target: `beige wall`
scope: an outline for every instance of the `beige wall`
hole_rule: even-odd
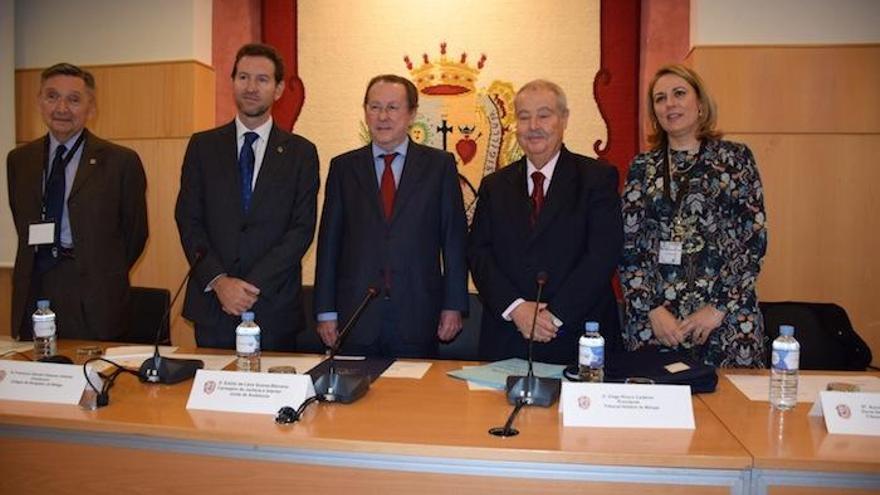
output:
[[[18,0],[16,4],[16,68],[48,67],[62,59],[80,65],[88,65],[179,60],[196,60],[206,64],[211,64],[211,38],[212,0],[80,0],[72,1],[50,0]]]
[[[747,143],[755,153],[765,189],[770,244],[758,286],[761,301],[793,300],[835,302],[846,308],[856,328],[871,347],[877,364],[880,360],[880,305],[876,304],[877,283],[880,278],[880,231],[876,215],[880,208],[876,185],[880,180],[880,168],[875,166],[880,146],[880,45],[832,45],[824,46],[757,46],[695,47],[688,60],[703,77],[719,103],[719,126],[730,139]]]

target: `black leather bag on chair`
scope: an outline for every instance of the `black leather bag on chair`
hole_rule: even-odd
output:
[[[792,325],[795,329],[795,337],[800,345],[800,369],[809,370],[826,370],[863,371],[870,365],[872,358],[871,350],[860,336],[854,330],[845,310],[837,304],[800,302],[760,302],[759,305],[764,318],[767,354],[766,361],[768,365],[772,341],[779,335],[779,325]]]

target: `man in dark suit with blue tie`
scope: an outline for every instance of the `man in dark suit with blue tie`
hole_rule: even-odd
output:
[[[513,357],[526,357],[533,318],[536,310],[534,357],[539,361],[566,364],[577,362],[577,341],[586,321],[598,321],[608,349],[618,348],[621,338],[615,298],[611,284],[611,277],[621,254],[623,232],[618,188],[618,174],[615,168],[587,157],[570,152],[562,143],[569,113],[564,92],[557,84],[537,79],[523,86],[515,97],[518,143],[526,155],[520,160],[484,178],[481,185],[468,245],[468,256],[473,278],[484,306],[479,347],[481,359],[495,360]],[[547,280],[540,305],[535,301],[538,273]]]
[[[338,156],[331,161],[318,240],[315,294],[315,309],[320,337],[327,346],[334,345],[341,323],[349,319],[369,288],[376,288],[380,294],[366,309],[343,347],[345,352],[376,356],[429,357],[435,354],[439,342],[453,339],[462,327],[462,314],[467,308],[465,244],[466,223],[456,167],[451,153],[413,143],[407,134],[418,109],[418,91],[408,79],[392,75],[380,75],[369,81],[363,103],[366,121],[371,133],[371,144]]]
[[[48,298],[57,316],[57,334],[60,338],[113,340],[123,335],[128,325],[125,316],[130,294],[129,271],[143,251],[148,234],[145,192],[146,178],[140,158],[134,150],[100,139],[84,127],[96,110],[95,79],[89,71],[67,63],[60,63],[43,70],[38,101],[41,116],[48,129],[48,135],[10,151],[7,164],[9,201],[18,236],[18,246],[14,271],[11,332],[14,337],[28,339],[32,337],[31,315],[39,298]]]
[[[271,116],[271,105],[281,97],[284,89],[284,63],[274,48],[264,44],[247,44],[238,51],[232,74],[234,95],[238,111],[235,121],[215,129],[195,134],[191,139],[185,155],[176,210],[176,218],[183,248],[188,259],[195,267],[187,289],[183,315],[195,323],[197,345],[207,347],[235,348],[235,327],[242,312],[253,311],[262,330],[262,349],[267,350],[294,350],[295,334],[305,326],[302,304],[301,260],[312,241],[316,219],[316,198],[318,187],[318,158],[315,146],[307,140],[275,126]]]

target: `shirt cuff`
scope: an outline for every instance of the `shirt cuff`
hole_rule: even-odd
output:
[[[225,273],[221,273],[214,277],[207,285],[204,290],[205,293],[212,292],[213,290],[213,286],[214,284],[219,278],[228,275]]]
[[[518,298],[512,302],[501,315],[504,320],[509,321],[513,320],[511,314],[512,314],[513,310],[521,304],[526,301],[522,298]]]
[[[318,322],[330,321],[334,321],[338,320],[338,312],[324,312],[317,314],[316,318]]]

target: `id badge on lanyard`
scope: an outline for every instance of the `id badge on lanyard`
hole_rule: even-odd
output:
[[[675,216],[673,232],[673,238],[669,240],[661,241],[658,254],[658,263],[665,265],[681,265],[683,246],[681,231],[680,205],[683,197],[686,193],[686,188],[678,191],[677,197],[674,202],[675,206]],[[671,202],[671,180],[672,180],[670,155],[669,148],[667,148],[665,162],[664,193]],[[702,142],[698,154],[702,155],[703,147]]]
[[[46,189],[50,173],[47,166],[43,170],[42,189],[41,216],[41,221],[30,222],[28,230],[28,246],[34,246],[51,245],[55,244],[57,228],[56,230],[56,223],[61,221],[61,219],[46,219]],[[78,150],[84,139],[85,133],[81,131],[80,135],[73,145],[65,158],[62,158],[63,163],[62,168],[66,167]]]

